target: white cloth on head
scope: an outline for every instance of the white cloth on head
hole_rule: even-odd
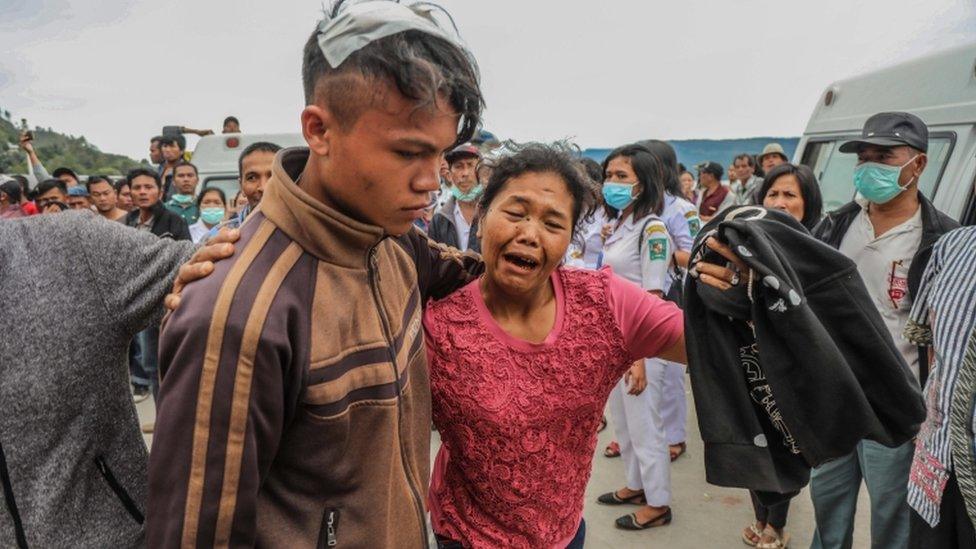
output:
[[[318,44],[330,66],[336,69],[351,55],[376,40],[409,30],[416,30],[461,45],[456,32],[450,32],[439,24],[432,14],[436,11],[445,12],[438,6],[424,2],[407,5],[387,0],[373,0],[359,3],[350,3],[347,7],[343,7],[335,17],[323,19],[318,26]]]

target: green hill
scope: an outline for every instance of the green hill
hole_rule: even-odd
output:
[[[65,135],[48,128],[34,127],[34,146],[38,156],[49,172],[60,166],[68,167],[81,174],[120,175],[141,164],[137,161],[122,155],[112,154],[102,152],[83,137]],[[9,111],[2,111],[0,115],[0,173],[23,173],[26,168],[26,155],[17,147],[20,131],[19,126],[13,124]]]

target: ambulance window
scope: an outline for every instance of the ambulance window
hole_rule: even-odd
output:
[[[219,176],[206,178],[200,185],[200,189],[211,187],[216,187],[221,189],[225,194],[230,202],[240,189],[240,184],[237,177]]]
[[[811,168],[819,181],[823,195],[824,211],[831,212],[854,198],[853,174],[857,159],[856,155],[841,153],[837,150],[840,144],[849,139],[845,138],[832,141],[821,141],[809,143],[805,149],[801,162]],[[920,190],[928,197],[932,198],[953,146],[951,137],[929,137],[928,164],[919,181]]]

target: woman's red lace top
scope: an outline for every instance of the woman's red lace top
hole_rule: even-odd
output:
[[[554,326],[546,341],[536,344],[510,337],[492,318],[482,298],[478,280],[442,301],[431,304],[424,314],[435,425],[443,441],[434,466],[428,498],[434,532],[473,547],[563,547],[573,538],[581,519],[584,493],[591,471],[597,428],[610,390],[636,358],[654,356],[674,344],[683,333],[683,317],[678,308],[613,275],[609,269],[594,271],[559,268],[551,275],[558,309]]]

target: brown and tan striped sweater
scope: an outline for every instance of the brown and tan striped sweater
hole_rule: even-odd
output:
[[[160,346],[161,394],[151,457],[147,537],[151,547],[201,546],[326,547],[423,547],[426,543],[424,499],[429,474],[430,398],[421,323],[423,301],[442,296],[470,280],[482,268],[478,257],[430,243],[416,230],[398,239],[384,237],[382,229],[355,221],[313,199],[294,183],[307,160],[307,148],[279,152],[261,204],[247,219],[233,259],[218,263],[213,275],[186,288],[181,307],[165,323]]]

